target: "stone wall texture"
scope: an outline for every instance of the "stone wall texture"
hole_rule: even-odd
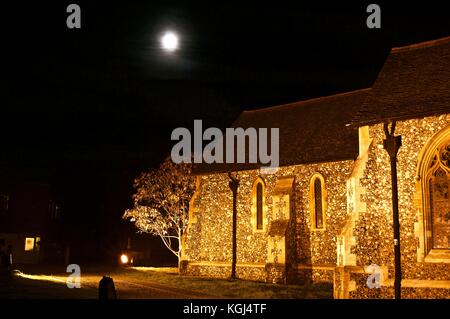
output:
[[[402,145],[399,151],[397,165],[399,197],[399,208],[402,275],[404,279],[437,280],[450,280],[450,263],[437,263],[417,262],[418,239],[413,228],[418,221],[418,208],[414,201],[416,190],[416,180],[419,154],[429,140],[437,133],[450,125],[450,115],[439,116],[398,122],[396,126],[396,135],[402,135]],[[370,135],[373,139],[365,172],[361,182],[366,191],[365,200],[367,207],[367,212],[359,216],[354,231],[356,242],[353,250],[357,257],[357,265],[364,267],[373,264],[388,266],[389,277],[393,277],[394,262],[393,247],[390,159],[383,147],[384,132],[383,124],[370,126]],[[353,297],[370,297],[370,293],[365,288],[365,283],[357,283],[357,289],[360,293],[354,292]],[[430,292],[420,292],[424,289],[417,289],[417,296],[413,294],[414,288],[405,288],[408,297],[428,297]],[[445,293],[436,288],[436,296],[445,296],[450,297],[449,290]]]
[[[347,216],[346,180],[351,172],[353,160],[320,164],[300,165],[280,168],[277,173],[268,175],[260,175],[258,170],[239,172],[238,177],[240,181],[237,200],[237,263],[252,263],[265,264],[267,259],[268,228],[263,232],[254,231],[251,220],[252,188],[254,181],[261,176],[265,183],[265,203],[267,210],[265,222],[269,224],[273,219],[272,194],[278,179],[285,177],[295,177],[292,193],[291,204],[291,225],[288,235],[287,258],[294,267],[298,265],[323,265],[334,266],[336,262],[336,235],[343,226]],[[231,263],[232,253],[232,193],[228,186],[229,179],[227,174],[215,174],[201,177],[200,188],[195,204],[198,212],[194,213],[197,221],[190,225],[185,238],[184,259],[194,262],[210,262],[209,266],[203,267],[210,269],[211,275],[216,272],[215,268],[221,268],[225,278],[230,271],[230,265],[224,266],[219,263]],[[309,202],[310,179],[317,172],[324,176],[327,194],[326,226],[324,231],[311,231],[311,216]],[[319,271],[315,271],[314,277],[318,279],[322,277],[330,279],[330,275],[324,275]],[[262,274],[260,280],[266,280]],[[215,262],[217,266],[210,265]]]
[[[346,298],[393,298],[392,284],[385,283],[380,289],[368,289],[366,281],[369,274],[364,269],[372,263],[386,268],[389,279],[393,278],[393,242],[390,162],[388,154],[383,148],[384,131],[382,124],[369,127],[371,141],[364,170],[359,182],[364,191],[360,200],[366,204],[365,211],[357,213],[351,230],[354,240],[350,253],[356,255],[356,264],[349,268],[343,267],[337,268],[337,240],[354,211],[349,209],[347,183],[356,164],[353,160],[282,167],[275,174],[263,175],[257,170],[236,172],[240,182],[237,198],[237,273],[239,278],[252,280],[271,281],[271,276],[266,273],[279,268],[268,265],[268,226],[263,232],[254,230],[251,208],[253,184],[258,177],[262,178],[265,184],[266,225],[270,225],[275,218],[272,197],[277,181],[285,177],[294,177],[290,200],[291,204],[291,216],[286,238],[286,275],[294,281],[335,281],[335,297]],[[183,258],[186,262],[185,274],[202,276],[229,277],[231,270],[232,248],[232,193],[228,185],[229,179],[228,174],[199,175],[200,183],[192,214],[193,220],[184,236]],[[414,202],[419,153],[433,135],[450,125],[450,114],[398,122],[395,134],[402,136],[402,144],[398,156],[398,177],[401,236],[402,269],[404,279],[450,281],[450,264],[417,262],[418,239],[414,228],[418,220],[418,209]],[[314,230],[311,224],[310,199],[310,179],[316,173],[322,174],[325,181],[327,207],[325,221],[325,230]],[[404,287],[403,295],[408,298],[450,298],[449,289]],[[341,293],[336,293],[336,289],[341,289]],[[314,141],[321,144],[327,141]]]

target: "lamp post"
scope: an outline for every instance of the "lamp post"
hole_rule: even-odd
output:
[[[394,253],[395,275],[394,283],[395,299],[401,299],[401,281],[402,277],[401,270],[401,261],[400,238],[399,207],[398,209],[398,198],[397,157],[398,151],[402,143],[401,136],[394,136],[396,124],[394,120],[391,125],[391,130],[389,131],[388,123],[384,123],[384,130],[386,138],[383,142],[384,148],[388,153],[390,158],[391,170],[392,199],[393,219],[394,241]]]
[[[237,198],[237,193],[239,185],[239,180],[230,173],[228,173],[229,179],[230,177],[229,186],[233,195],[233,206],[232,229],[232,260],[231,275],[231,279],[236,279],[236,274],[237,252]]]

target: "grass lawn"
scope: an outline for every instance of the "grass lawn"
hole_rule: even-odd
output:
[[[332,298],[333,293],[331,284],[282,285],[241,280],[234,281],[223,279],[199,277],[179,276],[176,268],[133,267],[135,268],[118,268],[109,273],[113,278],[121,280],[126,280],[143,283],[150,282],[170,287],[189,290],[219,298],[236,298],[251,299],[255,298],[268,299],[274,298],[297,299],[308,299],[312,298],[327,299]]]
[[[238,280],[233,281],[224,279],[198,277],[178,276],[176,268],[165,268],[161,269],[155,268],[143,268],[137,269],[129,268],[119,270],[119,273],[127,274],[131,278],[135,278],[139,280],[147,280],[159,283],[163,285],[195,291],[220,298],[240,298],[247,299],[259,298],[264,299],[279,298],[292,299],[290,298],[303,299],[317,298],[324,299],[328,299],[333,297],[332,284],[324,284],[288,285],[282,285],[266,283]]]

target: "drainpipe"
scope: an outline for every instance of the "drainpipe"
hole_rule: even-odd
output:
[[[239,185],[239,180],[230,173],[227,173],[230,179],[229,184],[229,188],[231,189],[233,196],[233,205],[232,228],[232,257],[231,278],[232,280],[236,279],[236,273],[237,251],[237,193]]]
[[[394,283],[395,299],[401,299],[401,281],[402,277],[401,270],[401,261],[400,238],[399,207],[398,209],[398,198],[397,157],[398,151],[402,143],[401,136],[396,136],[394,135],[396,123],[394,120],[391,125],[391,129],[389,133],[388,123],[384,123],[384,129],[386,138],[383,142],[384,148],[388,153],[390,157],[391,171],[392,193],[393,224],[394,236],[394,253],[395,275]]]

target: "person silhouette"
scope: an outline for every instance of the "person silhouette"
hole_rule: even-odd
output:
[[[99,284],[99,299],[117,299],[117,296],[113,279],[111,277],[104,275],[100,281]]]

